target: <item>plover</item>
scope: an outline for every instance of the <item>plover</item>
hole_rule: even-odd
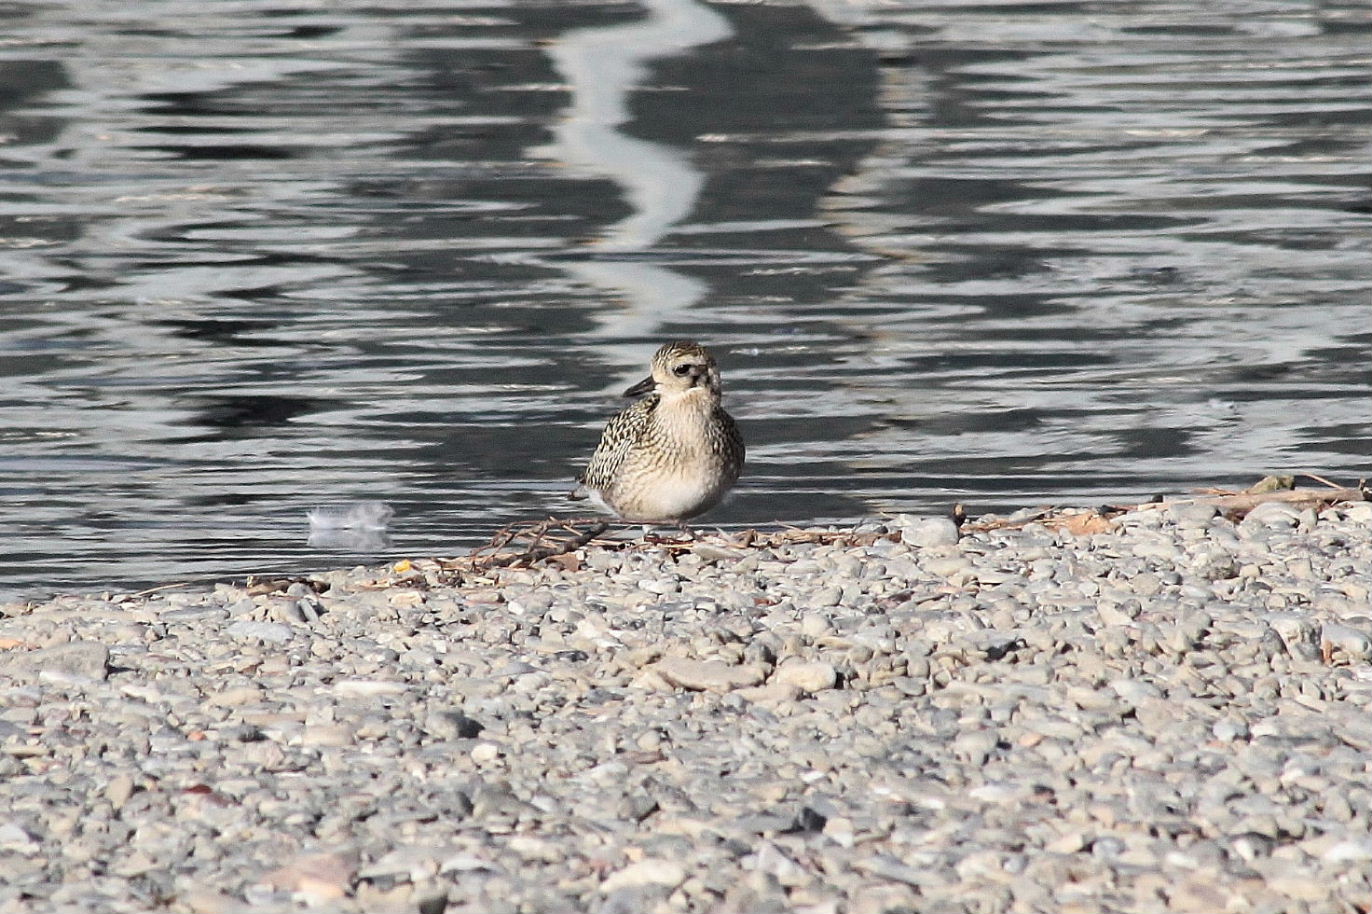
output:
[[[617,414],[607,425],[572,498],[589,498],[623,520],[641,523],[679,523],[713,508],[739,478],[745,459],[745,446],[733,418],[721,407],[721,378],[715,361],[708,351],[691,340],[665,343],[651,359],[651,376],[625,391],[627,397],[649,394]]]

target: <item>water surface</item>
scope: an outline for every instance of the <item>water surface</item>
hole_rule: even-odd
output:
[[[1007,509],[1031,504],[1120,502],[1306,468],[1352,482],[1368,472],[1372,329],[1372,72],[1365,5],[1237,2],[1211,8],[1165,2],[700,4],[692,2],[382,5],[172,1],[157,3],[8,4],[0,68],[0,592],[111,588],[459,551],[508,521],[569,509],[561,496],[651,351],[665,338],[696,337],[716,349],[751,458],[736,496],[707,519],[720,525],[845,520],[880,512]],[[365,498],[395,506],[389,542],[357,551],[308,544],[307,509]]]

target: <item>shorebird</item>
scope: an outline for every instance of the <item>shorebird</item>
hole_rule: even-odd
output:
[[[714,507],[738,479],[745,460],[745,445],[733,419],[721,406],[721,379],[715,360],[706,349],[691,340],[665,343],[651,359],[651,376],[625,391],[627,398],[645,395],[609,421],[572,498],[587,498],[625,521],[640,523],[681,523]]]

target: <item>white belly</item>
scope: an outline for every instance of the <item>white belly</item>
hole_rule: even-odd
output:
[[[604,500],[622,519],[635,522],[668,522],[691,517],[704,512],[718,502],[727,484],[715,474],[679,473],[639,474],[623,480],[610,491],[602,493]]]
[[[641,507],[645,514],[651,513],[657,519],[675,518],[694,515],[701,512],[717,498],[715,487],[702,485],[700,477],[688,478],[676,475],[665,477],[653,485],[641,500]]]

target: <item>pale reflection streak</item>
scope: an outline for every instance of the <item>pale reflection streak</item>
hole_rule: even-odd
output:
[[[588,259],[562,260],[549,264],[611,294],[621,307],[604,315],[590,336],[606,342],[597,345],[610,362],[638,371],[643,359],[642,345],[612,345],[609,340],[648,338],[705,297],[706,284],[671,269],[630,256],[648,251],[674,226],[691,213],[706,178],[680,149],[624,135],[619,128],[629,120],[627,101],[630,92],[642,84],[647,62],[729,37],[733,31],[725,18],[693,0],[645,0],[648,18],[630,24],[564,32],[546,51],[567,84],[572,98],[554,129],[555,142],[530,152],[583,172],[608,178],[620,186],[634,212],[611,226],[588,246]]]

